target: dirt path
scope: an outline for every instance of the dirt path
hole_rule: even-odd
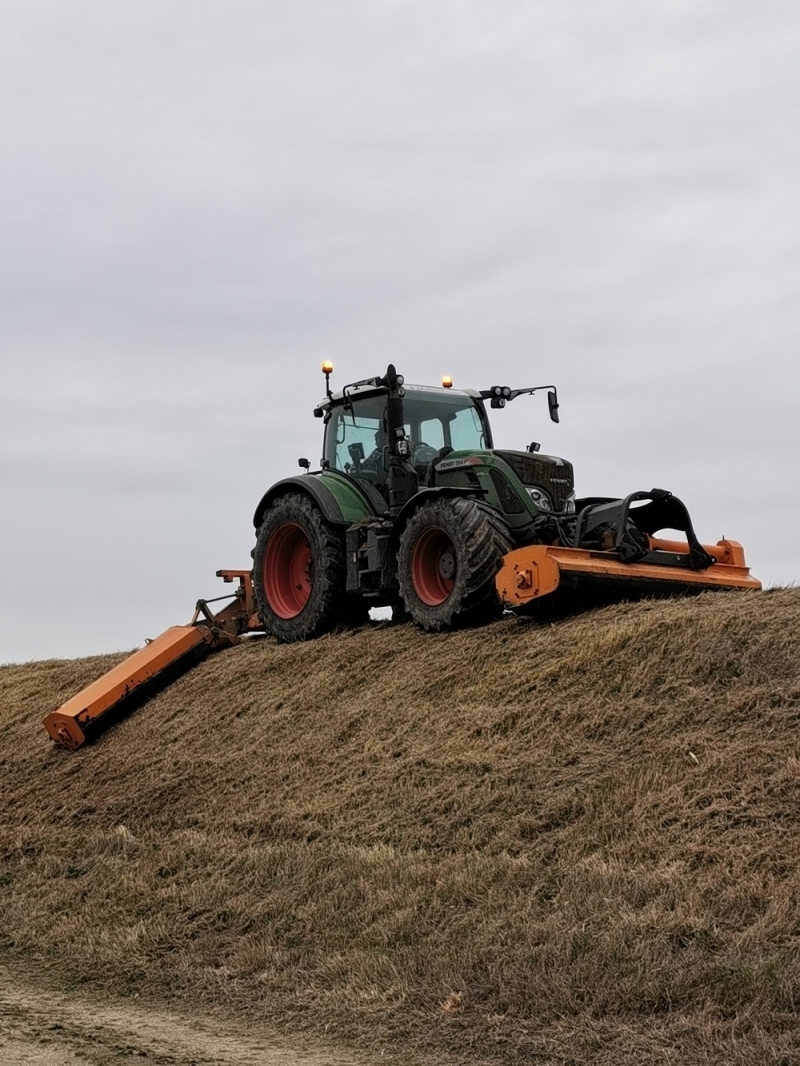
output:
[[[45,990],[23,983],[9,971],[0,966],[0,1061],[6,1066],[103,1066],[127,1059],[166,1066],[342,1066],[367,1066],[397,1062],[388,1052],[370,1059],[336,1051],[322,1050],[293,1041],[292,1047],[269,1034],[221,1023],[207,1016],[194,1018],[153,1010],[137,1004],[111,1005]]]

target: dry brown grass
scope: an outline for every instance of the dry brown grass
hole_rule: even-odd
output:
[[[256,640],[210,659],[95,743],[77,754],[54,750],[40,726],[41,716],[112,663],[112,657],[1,668],[0,960],[38,966],[52,980],[101,992],[180,1000],[339,1036],[368,1046],[405,1045],[471,1062],[645,1063],[794,1063],[800,1061],[800,1037],[794,1015],[800,993],[800,843],[800,589],[759,595],[707,594],[691,600],[617,606],[550,625],[508,620],[477,631],[433,636],[386,624],[289,647]]]

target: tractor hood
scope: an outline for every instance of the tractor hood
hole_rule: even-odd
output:
[[[574,489],[574,477],[572,464],[563,458],[537,453],[496,449],[492,453],[508,465],[523,485],[540,487],[548,494],[556,510],[564,510],[568,499]]]

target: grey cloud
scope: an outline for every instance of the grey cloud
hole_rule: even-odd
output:
[[[703,536],[733,535],[744,541],[756,572],[775,582],[796,578],[791,531],[800,518],[796,486],[800,242],[798,121],[800,17],[793,4],[557,3],[292,3],[18,2],[6,5],[0,57],[0,319],[4,385],[0,402],[0,474],[4,503],[0,659],[95,652],[134,643],[182,616],[221,566],[248,562],[251,512],[265,486],[319,453],[319,425],[309,414],[323,387],[317,364],[332,356],[339,382],[381,370],[391,358],[411,380],[429,382],[449,371],[461,385],[558,381],[563,424],[552,428],[535,402],[519,401],[498,418],[498,436],[509,445],[539,437],[546,448],[573,458],[583,492],[622,492],[661,483],[687,498]],[[42,607],[65,621],[42,627]]]

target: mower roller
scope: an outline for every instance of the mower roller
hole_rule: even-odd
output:
[[[761,589],[749,572],[741,545],[725,538],[714,545],[700,544],[685,505],[668,490],[637,491],[624,498],[576,496],[571,462],[542,452],[535,441],[524,452],[494,448],[486,406],[499,410],[518,397],[546,390],[551,421],[560,421],[556,386],[455,390],[447,377],[440,388],[408,385],[391,364],[385,374],[357,381],[334,393],[329,386],[333,365],[325,362],[326,395],[313,411],[324,423],[323,456],[318,470],[300,458],[301,474],[278,482],[263,495],[253,516],[256,533],[252,570],[217,571],[226,581],[239,580],[239,588],[225,608],[213,615],[202,599],[189,626],[171,628],[44,719],[46,729],[56,744],[77,748],[94,731],[183,672],[210,651],[231,645],[246,633],[263,632],[283,642],[311,639],[335,628],[365,623],[371,607],[387,607],[430,632],[486,622],[508,610],[536,614],[542,604],[563,602],[570,611],[600,602],[645,596],[689,594],[708,589]]]

